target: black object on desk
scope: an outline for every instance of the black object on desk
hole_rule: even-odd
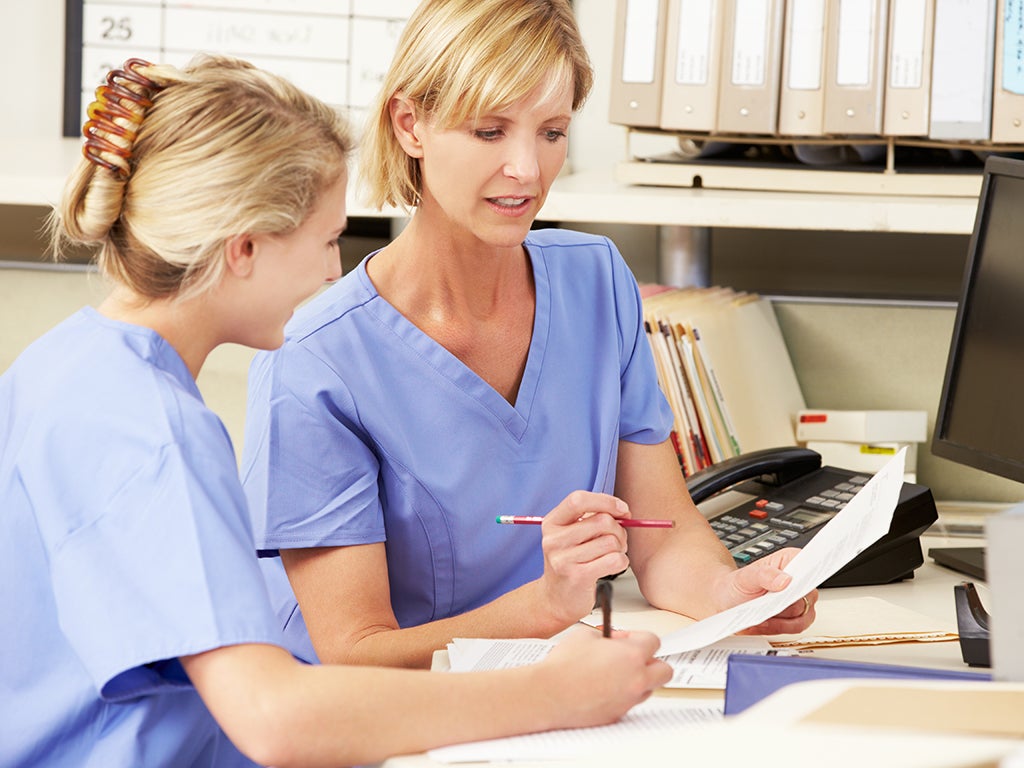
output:
[[[929,548],[928,555],[938,564],[949,568],[982,581],[987,581],[986,574],[985,548],[980,546],[972,546],[970,547],[953,547]]]
[[[784,446],[755,451],[727,459],[692,474],[685,480],[691,497],[697,505],[720,491],[735,490],[749,497],[729,509],[720,511],[709,517],[709,522],[739,565],[743,566],[782,547],[803,547],[825,526],[870,479],[870,474],[821,465],[821,454],[805,448]],[[919,536],[938,519],[937,511],[930,489],[913,483],[903,483],[889,531],[819,586],[834,587],[886,584],[913,578],[915,569],[925,562]]]
[[[989,634],[990,616],[982,604],[974,584],[970,582],[963,582],[954,587],[954,593],[960,646],[963,661],[971,666],[990,667],[990,649]]]

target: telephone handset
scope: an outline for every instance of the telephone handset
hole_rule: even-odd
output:
[[[725,511],[705,512],[711,525],[739,565],[743,566],[779,548],[805,545],[870,478],[870,474],[821,465],[821,455],[814,451],[796,446],[755,451],[723,461],[687,477],[687,485],[694,502],[698,504],[723,491],[737,492],[746,498]],[[857,586],[889,583],[910,578],[924,560],[919,537],[938,517],[930,488],[904,482],[888,533],[823,583],[822,587]]]

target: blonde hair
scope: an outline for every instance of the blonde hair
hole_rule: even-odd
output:
[[[421,117],[442,128],[451,128],[485,112],[506,109],[546,82],[552,90],[567,82],[572,85],[572,110],[580,109],[592,88],[593,72],[568,0],[424,0],[407,23],[363,137],[359,166],[370,205],[381,208],[386,205],[410,207],[417,204],[422,190],[419,163],[405,153],[393,132],[390,110],[391,98],[400,93],[411,100]]]
[[[230,237],[240,234],[287,234],[300,226],[326,190],[344,173],[353,142],[345,121],[333,109],[279,77],[232,58],[202,56],[181,70],[166,66],[142,66],[136,70],[155,87],[129,85],[144,97],[137,109],[144,109],[124,175],[84,158],[68,180],[60,206],[51,214],[50,227],[52,250],[59,259],[66,243],[98,247],[96,259],[101,272],[148,299],[183,297],[198,294],[217,282],[223,271],[222,247]]]

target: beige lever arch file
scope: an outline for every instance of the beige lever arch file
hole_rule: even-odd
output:
[[[888,13],[888,0],[834,0],[830,4],[828,23],[824,130],[826,134],[878,136],[882,133],[883,82],[886,48],[885,44]]]
[[[617,0],[614,48],[613,53],[613,75],[610,86],[609,120],[613,123],[637,127],[659,128],[661,107],[662,80],[664,65],[665,19],[667,0]]]
[[[929,129],[932,47],[934,19],[934,3],[930,0],[890,0],[889,35],[884,101],[883,133],[889,136],[927,136]]]
[[[668,0],[661,117],[661,128],[668,130],[677,130],[711,132],[717,129],[718,95],[721,61],[723,4],[722,0]]]
[[[824,66],[826,15],[826,0],[790,0],[786,5],[782,73],[779,108],[778,131],[780,135],[817,136],[822,134],[824,122]]]
[[[722,132],[774,135],[777,129],[778,103],[782,45],[783,0],[724,0],[725,12],[724,20],[723,59],[719,95],[718,129]]]

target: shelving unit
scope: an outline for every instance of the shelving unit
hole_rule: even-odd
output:
[[[979,160],[989,154],[1022,153],[1024,146],[986,142],[952,142],[913,137],[812,137],[690,133],[629,126],[626,130],[626,156],[632,159],[617,164],[614,178],[629,184],[800,192],[922,196],[978,197],[982,176]],[[635,139],[648,137],[671,141],[678,149],[657,154],[634,151]],[[801,163],[794,159],[802,150],[812,156],[832,158],[832,162]],[[962,159],[973,157],[975,165],[964,165]]]
[[[593,222],[694,227],[860,231],[955,234],[969,234],[973,227],[977,195],[953,196],[846,194],[642,186],[617,181],[613,169],[564,175],[555,182],[540,218],[563,222]],[[0,206],[23,205],[48,206],[58,199],[66,177],[80,157],[80,143],[76,138],[10,142],[0,148]],[[374,211],[350,199],[349,217],[402,217],[402,211]],[[202,182],[201,169],[197,174],[197,184]]]

